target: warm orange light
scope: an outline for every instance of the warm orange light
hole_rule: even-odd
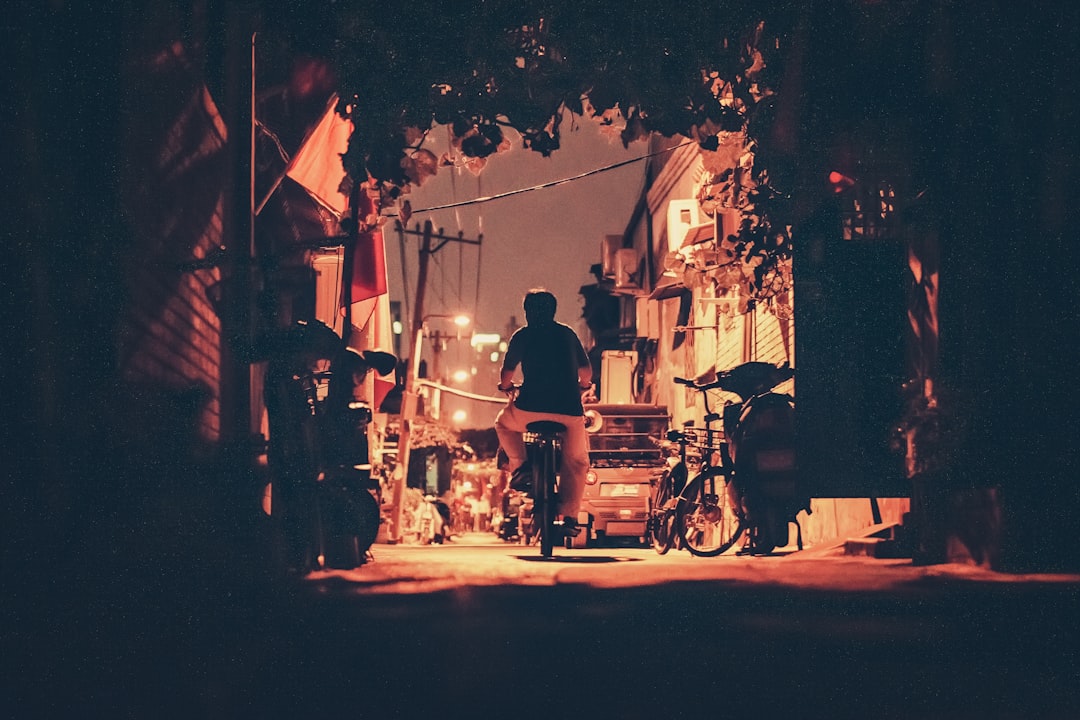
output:
[[[855,183],[854,179],[840,172],[833,170],[828,175],[828,181],[833,187],[834,192],[838,193],[848,188],[852,187]]]
[[[586,483],[589,485],[595,485],[599,479],[597,475],[593,470],[588,470],[586,477]]]

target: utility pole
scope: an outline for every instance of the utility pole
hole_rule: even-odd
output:
[[[397,543],[401,541],[403,529],[402,524],[404,492],[407,483],[411,451],[410,442],[413,423],[416,417],[418,401],[415,385],[419,372],[423,327],[423,311],[429,260],[431,252],[432,226],[431,220],[425,221],[419,257],[419,264],[417,286],[413,317],[414,340],[410,355],[411,370],[407,371],[402,405],[398,444],[397,467],[393,493],[393,507],[391,527],[389,536],[390,542]]]
[[[413,323],[414,339],[410,356],[410,368],[407,372],[403,396],[398,444],[398,453],[393,494],[393,506],[389,539],[391,543],[401,542],[403,530],[403,509],[404,492],[407,485],[413,425],[416,419],[419,398],[416,387],[420,369],[421,353],[424,328],[426,288],[430,256],[449,242],[460,242],[479,245],[482,241],[482,236],[475,240],[464,238],[460,232],[457,237],[445,236],[441,230],[435,234],[431,221],[426,220],[422,230],[409,231],[399,224],[398,229],[401,234],[417,234],[421,236],[416,296],[413,311]],[[432,244],[433,239],[439,240],[433,249]]]

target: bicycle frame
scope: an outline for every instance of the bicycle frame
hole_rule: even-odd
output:
[[[567,529],[563,522],[557,519],[556,508],[558,504],[558,473],[561,462],[561,442],[567,426],[555,421],[542,420],[529,423],[522,437],[525,444],[526,455],[532,466],[533,505],[532,524],[536,526],[537,513],[539,508],[540,523],[537,529],[540,539],[542,557],[552,557],[556,537],[565,542]],[[520,390],[520,386],[514,385],[508,390],[503,390],[507,395],[508,401],[512,403]]]
[[[801,529],[795,517],[799,503],[794,491],[794,451],[785,435],[766,421],[761,431],[755,427],[755,418],[769,417],[769,408],[789,407],[793,400],[791,396],[772,393],[771,389],[794,376],[794,371],[785,364],[777,366],[761,362],[748,362],[718,375],[716,381],[700,384],[680,377],[674,381],[703,393],[707,420],[718,417],[711,412],[707,392],[716,388],[737,396],[740,402],[727,404],[722,414],[725,442],[718,448],[733,491],[731,498],[741,523],[747,531],[748,543],[741,553],[764,554],[786,543],[788,523],[796,523],[798,547],[802,547]],[[715,487],[715,479],[705,478],[702,483]],[[775,421],[776,428],[783,427],[783,422]]]
[[[534,500],[532,520],[535,526],[538,516],[540,521],[537,530],[539,535],[541,555],[545,557],[552,557],[555,540],[558,533],[558,523],[555,511],[558,500],[558,480],[559,454],[561,450],[561,434],[566,428],[558,422],[541,421],[528,424],[528,430],[523,436],[527,454],[532,468],[533,496]]]
[[[675,533],[675,517],[678,499],[685,487],[689,476],[687,450],[689,446],[686,435],[676,430],[670,430],[667,434],[667,442],[679,445],[678,458],[673,464],[669,458],[669,465],[659,477],[651,497],[649,522],[647,530],[650,543],[658,554],[664,555],[674,546],[678,545]]]
[[[731,471],[730,458],[727,453],[727,443],[719,438],[716,430],[706,429],[688,429],[684,434],[683,442],[701,449],[702,459],[695,476],[689,480],[676,502],[675,525],[682,546],[694,555],[708,557],[719,555],[729,549],[743,533],[743,524],[732,503],[728,482]]]

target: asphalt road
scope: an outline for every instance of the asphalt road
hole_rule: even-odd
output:
[[[560,550],[556,559],[541,560],[536,549],[498,543],[486,536],[470,536],[443,546],[373,546],[373,560],[356,570],[319,572],[289,583],[220,594],[220,587],[178,583],[140,596],[139,607],[102,608],[109,619],[98,632],[61,647],[84,663],[66,684],[56,677],[54,703],[38,701],[34,718],[72,709],[72,693],[88,707],[110,707],[110,717],[603,718],[1080,718],[1080,578],[1073,576],[1011,576],[958,565],[914,567],[908,561],[842,557],[822,551],[763,558],[726,556],[709,560],[636,548]]]
[[[316,624],[330,650],[312,682],[326,681],[336,702],[381,708],[391,716],[416,717],[420,709],[444,710],[451,716],[644,718],[648,717],[983,718],[1080,718],[1080,577],[1009,576],[961,565],[914,567],[909,561],[843,557],[826,549],[766,558],[727,556],[707,560],[676,551],[662,557],[645,548],[558,550],[555,559],[541,560],[536,549],[492,542],[487,536],[468,536],[440,547],[374,546],[372,562],[355,571],[310,575],[301,596],[310,602],[322,597],[326,612]],[[351,682],[347,678],[361,666],[371,671]]]

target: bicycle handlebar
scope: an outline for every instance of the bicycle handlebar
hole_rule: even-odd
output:
[[[794,370],[786,362],[780,365],[757,361],[750,361],[716,374],[716,378],[712,382],[698,383],[690,379],[678,377],[672,378],[675,384],[686,386],[701,392],[717,389],[737,395],[744,401],[756,395],[763,393],[785,381],[794,377]]]
[[[699,384],[691,379],[679,377],[673,377],[674,384],[683,385],[702,392],[714,389],[722,389],[723,380],[719,379],[711,383]]]
[[[726,442],[725,435],[722,431],[705,428],[689,427],[682,430],[670,429],[666,435],[666,440],[671,443],[696,447],[700,449],[717,450]]]
[[[511,398],[515,398],[520,392],[522,385],[519,383],[511,383],[510,387],[505,389],[501,386],[497,386],[498,390]],[[581,394],[583,399],[589,397],[594,388],[594,384],[590,382],[588,386],[584,386],[578,385],[578,390]]]

